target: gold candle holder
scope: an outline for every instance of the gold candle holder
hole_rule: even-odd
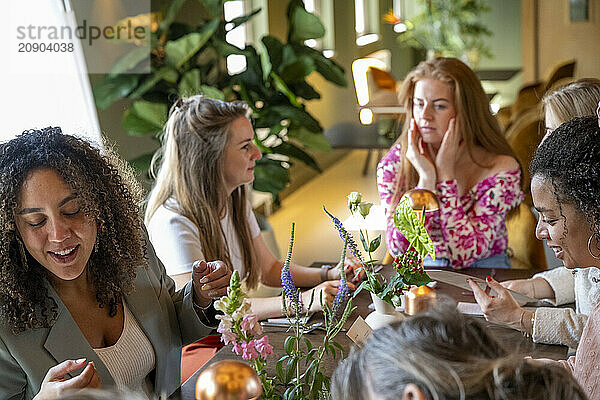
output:
[[[262,384],[260,379],[254,370],[247,364],[243,362],[230,360],[216,362],[208,367],[200,374],[196,383],[195,392],[195,396],[197,400],[241,400],[258,399],[262,393]]]
[[[430,308],[435,305],[436,301],[436,294],[434,290],[425,285],[420,286],[411,288],[406,294],[405,297],[405,313],[411,315],[415,315],[421,312],[427,311]]]
[[[425,189],[413,189],[406,192],[402,197],[407,197],[410,203],[411,207],[415,212],[419,220],[422,221],[425,212],[429,212],[434,211],[439,209],[439,202],[436,195],[432,191]]]

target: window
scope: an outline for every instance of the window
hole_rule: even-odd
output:
[[[316,15],[320,18],[325,28],[325,34],[323,38],[316,39],[312,39],[305,41],[305,44],[310,47],[318,49],[322,51],[324,56],[328,58],[332,57],[334,55],[335,47],[335,30],[334,19],[333,0],[305,0],[304,3],[307,11]]]
[[[363,46],[379,40],[379,17],[378,0],[354,0],[355,8],[355,18],[356,44],[359,46]]]
[[[0,140],[4,141],[9,140],[26,129],[60,126],[64,132],[86,137],[100,144],[100,130],[81,45],[78,39],[54,41],[38,37],[40,32],[37,27],[64,27],[63,32],[76,28],[75,16],[68,1],[54,0],[21,0],[6,2],[7,12],[2,13],[3,27],[7,29],[8,39],[1,42],[0,48],[6,57],[0,67],[2,94],[0,98],[0,106],[3,112],[3,127],[0,134]],[[41,51],[40,45],[46,45],[45,51]],[[50,46],[57,51],[47,51]],[[24,52],[18,52],[20,46]],[[33,29],[28,31],[30,25]]]

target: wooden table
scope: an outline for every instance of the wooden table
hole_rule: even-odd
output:
[[[537,358],[566,359],[568,350],[566,346],[547,345],[533,343],[531,339],[526,337],[520,332],[498,325],[490,323],[482,319],[485,325],[506,345],[507,349]],[[485,279],[489,275],[495,275],[495,279],[501,281],[512,279],[529,278],[532,273],[528,270],[469,268],[459,272]],[[269,357],[267,369],[269,375],[275,376],[275,364],[280,357],[284,355],[283,343],[288,334],[284,329],[278,328],[264,327],[264,333],[268,335],[270,344],[274,346],[274,354]],[[435,292],[451,297],[456,301],[475,303],[474,297],[466,293],[463,289],[438,282]],[[354,303],[357,307],[346,323],[346,328],[350,327],[358,315],[366,317],[371,311],[368,307],[371,302],[369,293],[363,291],[355,298]],[[181,392],[183,400],[194,400],[195,383],[199,374],[203,371],[204,367],[199,370],[183,384]],[[213,362],[224,360],[241,360],[241,358],[233,353],[230,345],[220,350],[207,365]],[[318,330],[304,336],[315,346],[321,345],[324,334]],[[346,354],[353,344],[345,334],[341,333],[336,338],[337,342],[341,344]],[[325,368],[328,374],[332,374],[339,360],[326,359]],[[313,317],[310,322],[316,322],[321,315],[319,312],[319,317]]]

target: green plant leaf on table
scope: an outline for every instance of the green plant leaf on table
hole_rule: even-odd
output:
[[[420,221],[410,205],[410,201],[406,197],[402,197],[394,213],[394,225],[407,240],[413,248],[414,247],[422,259],[429,254],[433,258],[435,258],[435,247],[423,223]]]

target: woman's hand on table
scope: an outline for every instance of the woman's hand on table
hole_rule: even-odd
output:
[[[63,392],[68,390],[92,388],[97,389],[101,389],[101,382],[93,362],[89,362],[78,376],[71,378],[67,378],[66,374],[84,367],[86,359],[80,359],[78,360],[67,360],[49,369],[44,378],[41,385],[40,391],[34,398],[34,400],[59,399]]]
[[[332,305],[339,288],[341,281],[337,280],[332,281],[327,281],[320,284],[313,288],[302,293],[302,301],[305,307],[308,307],[311,301],[312,294],[314,291],[314,298],[311,306],[308,311],[315,312],[322,310],[321,303],[321,298],[324,304],[326,303]],[[351,291],[356,290],[356,286],[351,283],[347,283]]]
[[[192,278],[194,293],[194,302],[201,307],[207,307],[213,300],[226,295],[232,273],[230,269],[221,261],[213,261],[209,262],[203,261],[196,261],[193,266]]]
[[[483,291],[476,282],[470,279],[466,279],[473,292],[475,299],[480,306],[486,320],[492,322],[506,325],[514,329],[519,330],[523,330],[523,313],[526,312],[516,301],[505,287],[490,277],[486,277],[487,286],[496,292],[496,296],[490,296],[487,289]],[[529,320],[531,320],[531,316],[529,313]]]
[[[346,257],[344,269],[346,276],[347,282],[360,282],[365,279],[366,274],[362,268],[362,264],[353,256]],[[339,269],[340,263],[338,263],[335,268],[333,268],[327,271],[327,280],[338,280],[341,278]]]

